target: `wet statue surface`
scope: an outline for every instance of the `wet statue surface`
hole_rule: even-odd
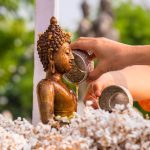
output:
[[[50,25],[44,33],[39,34],[39,39],[37,43],[37,48],[39,56],[45,72],[46,72],[46,77],[38,83],[37,87],[37,91],[39,107],[40,112],[41,120],[44,123],[48,123],[48,120],[53,117],[59,115],[63,117],[65,116],[69,117],[73,115],[73,114],[77,109],[77,100],[75,95],[71,91],[62,81],[62,76],[63,74],[68,72],[72,69],[73,63],[73,59],[74,59],[70,46],[70,34],[66,32],[63,31],[57,23],[56,17],[52,17],[50,21]]]

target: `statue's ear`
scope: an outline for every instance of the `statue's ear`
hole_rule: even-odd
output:
[[[52,74],[56,73],[55,72],[55,63],[53,57],[53,55],[51,53],[49,57],[48,55],[49,64],[49,68]]]
[[[55,72],[55,64],[53,60],[51,63],[51,71],[53,75]]]

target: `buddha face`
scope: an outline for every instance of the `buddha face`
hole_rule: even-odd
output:
[[[53,56],[55,64],[55,67],[58,72],[63,74],[64,73],[68,72],[72,68],[73,64],[74,57],[71,51],[70,45],[68,43],[64,43],[57,52],[55,52]]]

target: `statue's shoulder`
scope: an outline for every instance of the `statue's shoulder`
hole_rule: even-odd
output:
[[[43,79],[38,83],[37,88],[39,89],[43,89],[53,87],[53,85],[51,81],[47,79]]]

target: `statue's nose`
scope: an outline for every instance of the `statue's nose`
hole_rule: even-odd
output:
[[[70,52],[70,57],[73,61],[74,57],[72,53],[71,54]]]

